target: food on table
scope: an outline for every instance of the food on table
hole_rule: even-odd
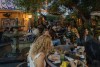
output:
[[[60,60],[60,56],[58,55],[50,55],[48,58],[49,60],[54,61],[59,61]]]

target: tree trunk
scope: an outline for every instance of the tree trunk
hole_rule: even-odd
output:
[[[88,21],[85,17],[81,11],[82,10],[79,10],[76,6],[72,6],[72,7],[76,12],[77,10],[77,14],[78,12],[85,23],[86,22]]]

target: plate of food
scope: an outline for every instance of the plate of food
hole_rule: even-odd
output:
[[[54,63],[60,63],[61,62],[60,59],[60,55],[59,55],[51,54],[53,55],[49,55],[48,58],[48,59]]]

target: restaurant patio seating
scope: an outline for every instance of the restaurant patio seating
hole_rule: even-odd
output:
[[[23,43],[21,44],[26,43],[32,43],[34,40],[35,39],[33,35],[25,35],[19,38],[19,43]]]
[[[27,57],[30,47],[25,47],[27,48],[23,48],[21,51],[21,59],[25,60],[26,62],[27,58]]]
[[[0,52],[1,50],[0,54],[0,58],[4,57],[5,55],[6,57],[6,54],[10,53],[12,49],[11,44],[12,43],[7,42],[3,43],[5,42],[1,42],[0,45]]]

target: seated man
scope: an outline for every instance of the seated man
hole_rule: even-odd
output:
[[[53,45],[56,46],[61,45],[60,39],[54,39],[53,41]]]
[[[71,44],[69,39],[66,39],[66,41],[64,41],[62,45],[59,45],[54,48],[59,49],[66,51],[67,49],[67,51],[71,51],[71,48],[73,48],[73,45]]]

